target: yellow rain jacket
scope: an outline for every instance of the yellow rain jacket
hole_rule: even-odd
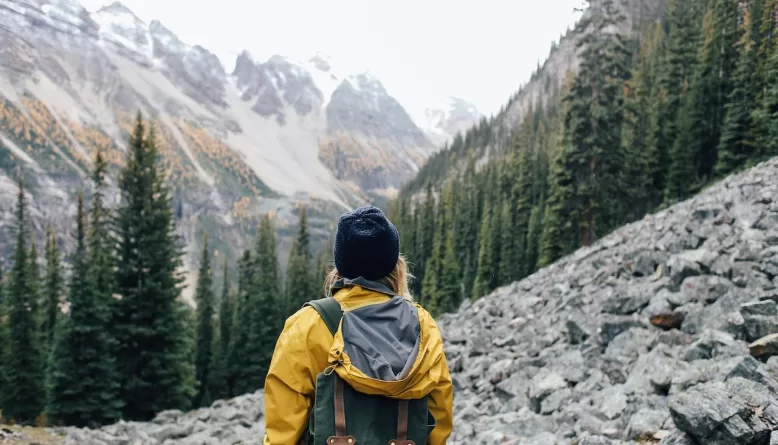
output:
[[[453,388],[439,330],[431,315],[414,302],[418,318],[418,334],[414,351],[416,359],[406,364],[399,380],[383,380],[369,377],[354,365],[348,354],[349,346],[345,347],[341,329],[333,338],[324,321],[313,307],[304,307],[288,319],[277,342],[265,384],[265,411],[266,433],[263,445],[296,445],[307,427],[309,409],[314,401],[316,376],[333,362],[340,360],[342,364],[335,367],[337,374],[357,391],[368,394],[388,396],[399,399],[416,399],[429,395],[429,409],[437,423],[428,440],[429,445],[444,445],[453,429]],[[332,296],[340,302],[344,313],[388,301],[390,296],[358,285],[338,289]],[[387,322],[378,318],[376,324]],[[365,326],[368,332],[372,326]],[[365,359],[356,356],[357,361]],[[382,367],[373,363],[372,367]],[[376,371],[389,372],[385,369]]]

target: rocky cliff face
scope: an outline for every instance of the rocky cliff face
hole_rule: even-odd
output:
[[[512,129],[518,128],[527,110],[540,104],[544,105],[562,89],[568,72],[576,72],[580,62],[578,55],[577,43],[581,36],[574,32],[570,32],[554,44],[548,57],[539,70],[535,73],[530,81],[523,85],[520,92],[509,104],[500,125]],[[627,35],[631,35],[641,30],[641,26],[659,18],[666,8],[668,0],[623,0],[614,2],[615,5],[623,15],[624,19],[620,24],[620,31]],[[601,0],[594,0],[589,3],[595,8]]]
[[[62,236],[66,248],[71,248],[75,193],[83,187],[97,149],[105,151],[113,178],[123,162],[128,136],[138,109],[156,125],[162,161],[175,197],[182,237],[189,243],[192,260],[196,257],[196,240],[204,230],[210,232],[218,250],[229,252],[247,245],[246,236],[261,213],[274,212],[281,227],[295,222],[294,207],[303,201],[309,205],[315,240],[340,211],[369,201],[369,195],[396,188],[419,167],[436,147],[376,78],[337,72],[331,61],[320,54],[300,63],[277,55],[262,63],[243,52],[237,59],[233,73],[227,72],[216,56],[201,46],[183,42],[159,21],[146,23],[118,1],[90,14],[76,0],[0,0],[0,188],[0,258],[6,253],[16,174],[22,172],[33,199],[33,215],[37,229],[51,223]]]
[[[768,445],[778,442],[778,199],[778,157],[744,173],[725,180],[692,199],[626,227],[519,282],[503,288],[439,320],[455,387],[455,428],[450,444],[599,445],[660,443],[664,445]],[[59,430],[72,443],[195,444],[254,443],[263,431],[262,392],[186,414],[165,412],[152,424],[120,424],[95,431]]]

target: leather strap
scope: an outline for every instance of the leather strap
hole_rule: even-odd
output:
[[[335,376],[335,392],[334,396],[335,412],[335,435],[341,437],[346,436],[346,421],[344,403],[344,393],[343,382],[339,376]]]
[[[407,439],[408,425],[408,416],[409,404],[408,400],[401,400],[399,403],[398,414],[397,437],[397,441],[404,441]]]

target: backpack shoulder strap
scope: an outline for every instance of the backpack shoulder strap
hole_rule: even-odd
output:
[[[343,312],[339,302],[334,297],[327,297],[307,302],[304,306],[311,306],[316,310],[324,321],[332,335],[334,336],[337,331]]]

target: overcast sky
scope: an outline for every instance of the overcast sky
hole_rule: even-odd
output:
[[[407,107],[423,107],[445,96],[459,96],[473,103],[485,114],[495,113],[530,75],[533,69],[547,56],[551,43],[576,22],[574,7],[582,5],[580,0],[235,0],[121,0],[144,21],[159,20],[187,43],[202,45],[219,56],[228,72],[232,71],[237,54],[245,48],[256,58],[263,61],[275,53],[306,60],[318,51],[333,57],[333,65],[346,66],[348,70],[366,67],[382,81],[390,92]],[[114,0],[80,0],[86,8],[92,11]]]

